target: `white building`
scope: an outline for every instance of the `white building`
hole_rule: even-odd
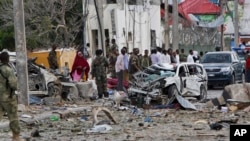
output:
[[[103,20],[104,26],[104,33],[105,37],[104,39],[105,41],[108,37],[111,42],[111,39],[115,38],[120,50],[122,47],[127,46],[131,53],[133,48],[139,48],[142,54],[145,49],[149,49],[158,46],[162,46],[162,37],[160,13],[160,6],[161,0],[101,0],[96,0],[97,3],[103,3],[102,8],[101,6],[98,8],[103,10],[103,17],[101,12],[100,15],[100,19]],[[93,52],[98,48],[102,48],[100,40],[100,32],[94,0],[89,1],[88,11],[89,11],[87,23],[87,40],[90,44]]]

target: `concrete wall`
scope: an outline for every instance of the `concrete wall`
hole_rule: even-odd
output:
[[[65,66],[65,62],[68,62],[69,68],[71,70],[75,57],[76,53],[76,50],[74,49],[57,49],[56,51],[57,55],[58,63],[59,61],[59,66],[61,67]],[[49,68],[48,60],[47,59],[49,52],[49,50],[45,50],[47,51],[40,51],[32,52],[28,52],[28,58],[38,57],[37,58],[36,63],[43,66],[47,68]]]
[[[104,5],[104,28],[109,30],[109,39],[115,38],[120,50],[123,46],[127,46],[128,42],[129,52],[131,52],[133,48],[139,48],[141,53],[143,53],[143,50],[151,48],[151,38],[150,31],[155,29],[156,35],[156,45],[160,47],[162,43],[161,38],[161,32],[160,9],[160,5],[136,5],[138,6],[131,5],[110,4]],[[94,5],[89,5],[89,18],[88,25],[89,31],[94,30],[99,30],[98,24],[97,17]],[[112,31],[111,14],[112,9],[114,11],[115,19],[114,17],[116,34],[114,35]],[[133,36],[131,41],[127,41],[129,32],[131,32],[134,37],[134,43],[133,40]],[[92,37],[89,33],[88,38],[89,42],[93,41]]]

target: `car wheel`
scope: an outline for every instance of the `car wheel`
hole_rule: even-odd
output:
[[[207,96],[207,92],[204,86],[201,86],[200,89],[200,94],[197,98],[200,102],[204,102],[206,100]]]
[[[235,84],[235,77],[233,73],[230,83],[231,84]]]
[[[53,83],[49,83],[48,86],[48,96],[53,97],[61,96],[62,88],[60,86]]]
[[[175,95],[178,94],[179,94],[177,87],[175,85],[171,85],[168,90],[168,97],[167,95],[168,98],[166,103],[167,105],[172,103],[175,99],[176,98]]]

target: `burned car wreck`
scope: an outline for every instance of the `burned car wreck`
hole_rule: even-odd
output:
[[[202,101],[206,99],[207,95],[207,75],[205,70],[201,64],[191,63],[182,63],[177,65],[167,64],[155,64],[146,68],[142,71],[138,72],[133,75],[133,80],[130,81],[130,86],[128,90],[128,95],[131,99],[135,98],[136,99],[143,99],[145,102],[148,97],[152,100],[158,100],[165,104],[170,104],[175,100],[177,95],[184,97],[194,97],[198,99],[196,100]]]
[[[61,96],[62,88],[61,82],[58,79],[54,74],[49,72],[45,67],[35,63],[36,59],[37,58],[31,58],[29,59],[28,60],[27,66],[28,68],[28,78],[29,94],[39,95],[46,96],[53,96],[53,97],[57,96]],[[11,66],[15,73],[17,73],[16,66],[16,54],[13,52],[9,52],[10,56],[10,60],[9,65]]]

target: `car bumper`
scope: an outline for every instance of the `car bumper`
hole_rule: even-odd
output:
[[[223,85],[230,84],[232,77],[231,72],[230,74],[226,74],[220,73],[218,74],[208,74],[208,85]]]

